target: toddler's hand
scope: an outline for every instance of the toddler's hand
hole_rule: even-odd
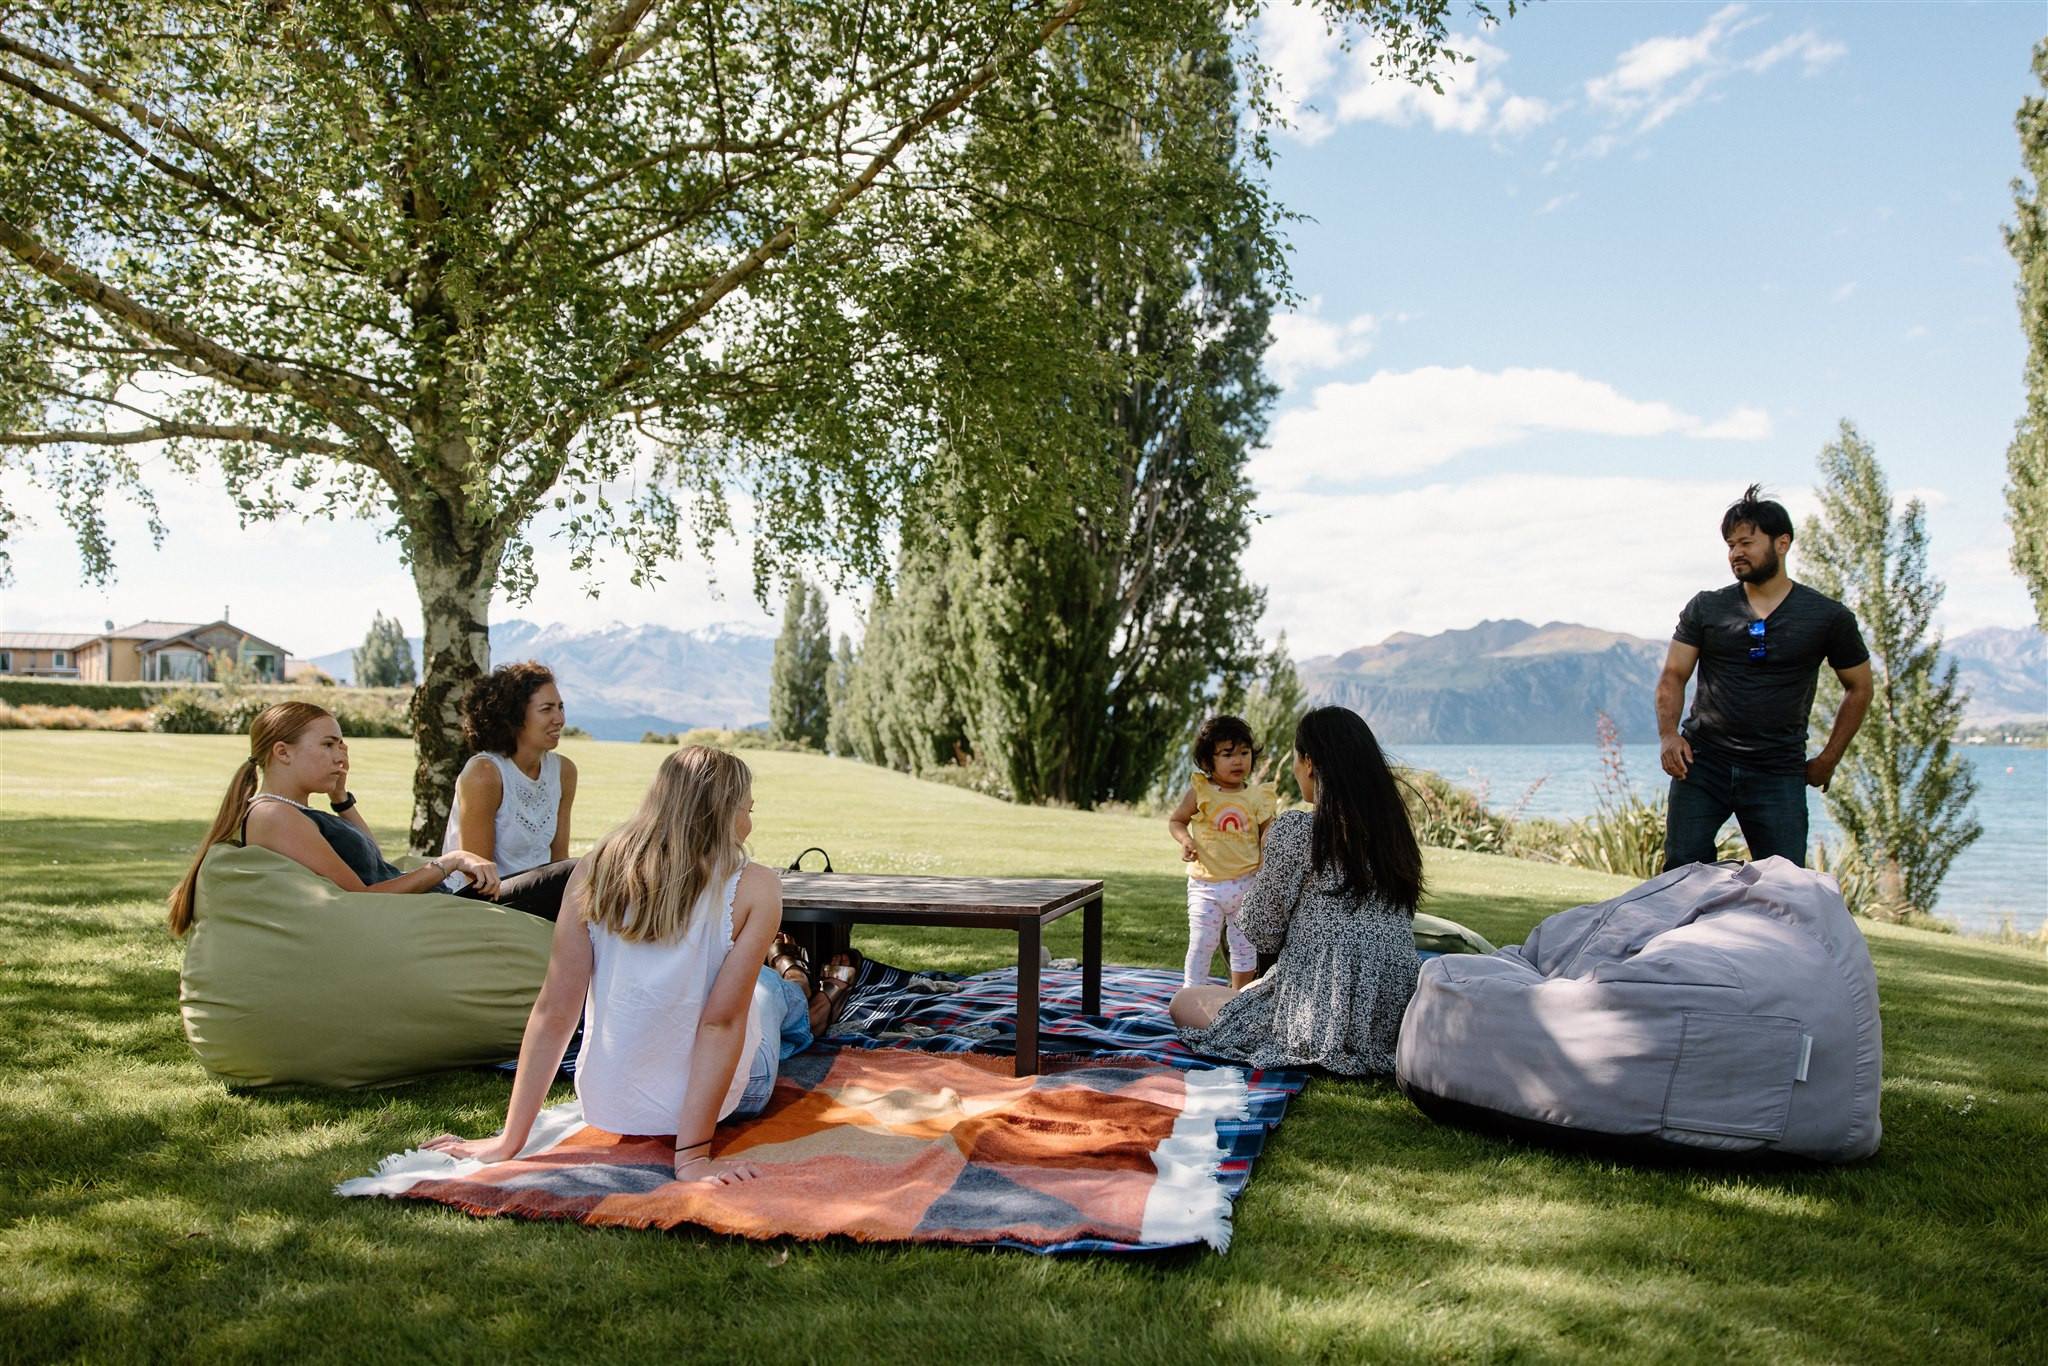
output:
[[[1198,851],[1192,843],[1182,844],[1182,861],[1191,862],[1198,858]]]

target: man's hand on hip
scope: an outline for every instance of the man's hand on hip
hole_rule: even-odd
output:
[[[1681,732],[1662,738],[1660,760],[1663,770],[1672,777],[1681,780],[1685,779],[1693,758],[1689,744]]]
[[[1825,790],[1830,782],[1839,760],[1823,754],[1810,759],[1805,765],[1805,779],[1808,786]]]

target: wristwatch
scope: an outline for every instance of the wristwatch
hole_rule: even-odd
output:
[[[341,814],[353,808],[357,802],[355,795],[350,791],[345,791],[345,796],[343,800],[332,802],[331,809],[336,814]]]

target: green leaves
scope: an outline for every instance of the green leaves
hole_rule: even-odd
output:
[[[1850,841],[1849,857],[1876,872],[1892,909],[1933,910],[1940,882],[1956,856],[1982,833],[1969,811],[1977,786],[1971,767],[1954,749],[1965,703],[1954,660],[1943,664],[1933,614],[1946,589],[1928,573],[1924,509],[1916,498],[1897,511],[1873,449],[1846,420],[1838,438],[1820,454],[1822,511],[1800,530],[1801,578],[1854,611],[1869,647],[1876,692],[1870,711],[1825,795],[1829,813]],[[1815,716],[1831,719],[1841,700],[1841,685],[1824,669]]]

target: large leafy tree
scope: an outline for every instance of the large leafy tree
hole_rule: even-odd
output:
[[[1126,158],[1114,140],[1067,138],[1062,159],[1024,163],[997,187],[963,169],[982,102],[1053,128],[1128,98],[1135,82],[1212,21],[1178,0],[957,0],[942,4],[792,0],[740,10],[668,0],[414,0],[56,0],[0,10],[0,461],[56,491],[76,530],[88,577],[110,575],[114,554],[99,510],[113,493],[150,505],[139,456],[162,445],[179,469],[215,461],[245,520],[293,512],[379,517],[397,538],[421,598],[426,670],[415,700],[415,848],[437,847],[461,753],[455,714],[464,683],[488,665],[487,611],[494,588],[518,597],[533,577],[525,529],[543,507],[559,511],[579,568],[613,545],[640,581],[687,543],[726,531],[738,492],[758,534],[757,588],[786,557],[838,557],[857,573],[881,569],[879,544],[906,493],[944,476],[1025,525],[1049,525],[1112,477],[1084,436],[1100,356],[1064,347],[1052,264],[1010,276],[960,269],[998,213],[1039,213],[1048,233],[1079,187],[1115,188]],[[1364,20],[1393,75],[1419,75],[1442,49],[1445,0],[1325,0],[1326,13]],[[1105,54],[1095,86],[1059,78],[1057,55],[1083,26]],[[1029,428],[1048,438],[1028,450],[1005,436]]]
[[[2026,407],[2008,451],[2008,519],[2013,532],[2012,562],[2033,598],[2039,629],[2048,633],[2048,98],[2035,94],[2022,102],[2016,120],[2027,177],[2014,183],[2016,219],[2005,231],[2005,241],[2019,268],[2018,293],[2022,325],[2027,340]],[[2048,39],[2034,50],[2033,71],[2048,90]]]
[[[1275,392],[1261,372],[1279,256],[1268,210],[1239,129],[1230,37],[1220,23],[1136,82],[1146,95],[1052,127],[1020,117],[986,117],[970,145],[970,163],[988,185],[1024,166],[1059,163],[1082,141],[1116,148],[1124,164],[1115,198],[1077,192],[1060,222],[1092,224],[1092,234],[1049,230],[1035,214],[1005,210],[987,254],[1055,263],[1065,291],[1055,315],[1074,346],[1100,357],[1099,377],[1085,399],[1094,411],[1092,464],[1114,475],[1080,502],[1071,529],[1049,538],[1004,510],[982,511],[967,489],[934,519],[961,529],[929,553],[906,557],[905,578],[936,577],[967,606],[951,628],[923,625],[907,641],[949,653],[957,715],[935,715],[926,696],[907,699],[917,712],[963,732],[965,747],[996,769],[1016,797],[1089,804],[1143,796],[1218,675],[1249,672],[1261,599],[1236,564],[1250,532],[1252,491],[1243,469]],[[1084,38],[1050,64],[1056,75],[1086,87],[1110,84],[1123,52]],[[1047,462],[1049,441],[1068,436],[1027,431],[1013,437],[1026,461]],[[919,749],[945,760],[954,738],[940,733]]]
[[[1803,580],[1852,608],[1871,649],[1875,694],[1869,713],[1826,792],[1827,810],[1853,845],[1858,860],[1877,874],[1880,903],[1893,912],[1933,910],[1941,881],[1956,856],[1982,833],[1969,808],[1978,786],[1973,771],[1954,745],[1965,703],[1955,662],[1941,660],[1941,636],[1932,621],[1945,587],[1928,573],[1924,506],[1915,498],[1895,513],[1891,489],[1871,447],[1847,421],[1821,456],[1820,514],[1807,520],[1799,538]],[[1817,715],[1832,716],[1840,701],[1840,684],[1824,669]]]

